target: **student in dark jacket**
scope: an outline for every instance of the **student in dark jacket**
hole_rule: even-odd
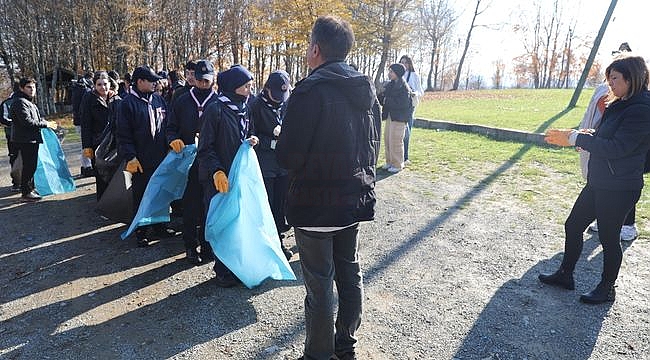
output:
[[[139,206],[148,183],[155,170],[165,157],[168,150],[168,146],[164,132],[166,112],[165,102],[160,96],[154,93],[155,82],[160,79],[148,66],[142,66],[135,69],[132,76],[132,88],[119,107],[117,121],[118,156],[127,161],[126,170],[133,174],[132,185],[134,216]],[[135,232],[139,246],[149,246],[156,237],[165,237],[175,235],[175,231],[160,224],[140,227]]]
[[[579,297],[582,302],[595,304],[614,301],[616,296],[614,287],[622,261],[622,252],[619,233],[626,217],[639,199],[644,182],[643,174],[646,155],[650,147],[650,94],[648,90],[648,70],[642,57],[625,54],[608,65],[605,73],[610,89],[610,96],[598,129],[562,130],[549,130],[545,139],[548,143],[563,146],[577,146],[589,152],[587,183],[577,198],[565,223],[565,247],[563,260],[558,270],[551,274],[542,274],[538,276],[541,282],[567,289],[574,290],[573,272],[583,248],[583,232],[594,219],[598,221],[599,239],[603,249],[603,268],[600,282],[595,289]]]
[[[172,150],[178,153],[187,145],[194,144],[200,137],[200,132],[204,111],[209,105],[217,100],[217,96],[213,88],[215,71],[212,63],[207,60],[199,60],[196,65],[195,72],[195,86],[186,93],[177,98],[170,106],[170,111],[168,125],[166,129],[167,140]],[[182,199],[183,213],[183,236],[187,260],[194,264],[211,261],[214,257],[211,249],[204,236],[205,214],[203,203],[203,191],[198,176],[198,161],[194,161],[189,171],[187,186]],[[197,251],[197,246],[200,246],[200,252]]]
[[[171,97],[169,104],[182,95],[188,92],[195,84],[195,77],[194,73],[196,68],[197,62],[193,60],[190,60],[186,63],[184,71],[185,77],[184,86],[176,86]]]
[[[15,99],[15,94],[19,91],[17,84],[13,87],[15,87],[14,92],[12,92],[8,98],[3,101],[0,107],[2,108],[2,117],[0,120],[0,122],[4,128],[5,136],[7,143],[7,147],[9,159],[10,167],[13,167],[15,161],[17,157],[17,151],[14,145],[11,140],[11,129],[12,121],[10,115],[10,108]],[[12,186],[10,191],[20,191],[20,182],[17,176],[14,176],[12,171],[11,176]]]
[[[116,114],[117,106],[121,99],[115,92],[110,89],[111,80],[107,72],[103,71],[97,71],[93,78],[94,88],[89,95],[85,97],[82,104],[81,133],[81,138],[84,157],[92,159],[92,167],[95,168],[95,150],[102,140],[102,136],[107,125]],[[96,192],[97,200],[100,199],[108,184],[98,173],[95,174],[96,184]]]
[[[308,77],[297,83],[288,103],[277,151],[280,164],[289,171],[289,188],[287,202],[287,219],[294,228],[306,290],[305,307],[306,337],[304,351],[304,359],[355,359],[356,332],[361,322],[363,294],[363,286],[358,251],[358,240],[359,223],[374,219],[376,149],[379,145],[379,114],[372,114],[376,102],[375,89],[370,79],[352,68],[345,60],[354,42],[354,35],[349,24],[336,17],[318,17],[312,29],[306,60],[311,71]],[[335,320],[333,306],[337,301],[333,296],[334,281],[338,292],[338,311]]]
[[[234,158],[241,144],[246,140],[253,146],[257,145],[258,139],[253,133],[253,126],[249,120],[247,102],[253,82],[253,76],[246,68],[240,65],[234,65],[229,69],[218,74],[217,78],[218,90],[218,101],[214,102],[207,107],[202,117],[203,123],[200,134],[197,158],[199,165],[199,179],[202,184],[204,192],[204,205],[207,210],[213,196],[220,192],[227,192],[229,188],[228,177]],[[219,259],[215,258],[214,270],[216,274],[216,284],[221,287],[230,287],[236,285],[239,281],[232,273]]]
[[[383,106],[382,111],[382,118],[386,121],[384,143],[386,162],[383,168],[389,172],[394,173],[401,171],[404,166],[404,140],[407,124],[412,115],[413,110],[411,98],[411,90],[402,75],[406,72],[405,67],[401,64],[390,64],[388,76],[390,80],[380,97]]]
[[[255,132],[259,139],[259,143],[256,147],[256,152],[264,181],[271,210],[273,214],[276,226],[281,243],[281,247],[288,260],[294,255],[283,243],[284,233],[291,228],[286,222],[284,210],[288,185],[287,171],[279,165],[276,152],[276,146],[280,136],[284,114],[284,106],[290,94],[291,86],[289,75],[285,71],[279,70],[271,73],[266,82],[262,91],[249,103],[249,116],[254,125]]]
[[[10,117],[12,120],[12,129],[11,140],[17,150],[17,154],[22,157],[23,165],[21,176],[21,187],[22,199],[25,201],[37,201],[41,199],[40,195],[35,191],[34,182],[34,176],[37,166],[39,144],[44,143],[41,134],[41,129],[48,127],[53,129],[57,129],[57,123],[53,121],[45,121],[41,116],[37,106],[33,103],[36,93],[36,81],[32,78],[22,78],[19,83],[19,92],[15,94],[15,99],[10,108]]]

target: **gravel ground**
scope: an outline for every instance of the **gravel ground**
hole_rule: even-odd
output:
[[[383,174],[377,185],[377,220],[361,225],[361,254],[366,286],[363,323],[360,330],[359,359],[650,359],[649,242],[645,237],[625,245],[624,261],[618,283],[618,300],[612,305],[589,306],[578,303],[578,295],[591,289],[599,281],[602,257],[596,234],[585,234],[585,253],[576,269],[576,291],[564,291],[539,284],[537,273],[556,269],[562,256],[562,223],[574,198],[559,201],[550,189],[535,188],[535,201],[524,202],[516,195],[531,185],[510,175],[517,165],[493,172],[480,182],[453,176],[434,182],[408,169],[394,176]],[[297,254],[290,261],[299,281],[287,282],[268,281],[252,291],[242,287],[222,290],[213,283],[211,265],[192,267],[186,264],[181,238],[164,239],[150,249],[136,248],[134,239],[120,240],[118,235],[126,226],[101,220],[94,212],[94,185],[92,179],[77,180],[77,192],[49,197],[36,204],[24,204],[9,189],[6,159],[2,148],[0,191],[0,359],[294,359],[300,356],[304,339],[303,310],[304,291]],[[77,155],[68,155],[72,171],[78,173]],[[65,144],[69,153],[79,144]],[[291,235],[287,243],[295,245]]]

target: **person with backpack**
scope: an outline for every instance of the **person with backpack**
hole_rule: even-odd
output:
[[[83,100],[81,107],[81,138],[84,157],[91,159],[92,168],[95,168],[96,159],[95,156],[95,150],[102,140],[106,127],[110,125],[112,119],[116,111],[118,103],[122,100],[111,88],[111,79],[106,71],[97,71],[93,77],[94,89]],[[95,171],[97,201],[99,200],[107,187],[109,182],[103,177]]]
[[[390,82],[385,86],[384,91],[380,94],[379,99],[383,106],[382,111],[382,119],[386,120],[384,144],[386,163],[382,168],[391,173],[396,173],[400,171],[404,168],[404,138],[407,124],[412,115],[413,108],[411,96],[411,91],[403,76],[405,72],[405,68],[402,64],[396,63],[389,66],[389,71],[388,75]]]
[[[411,90],[411,96],[413,104],[413,108],[407,126],[404,138],[404,164],[407,165],[410,163],[409,156],[409,151],[410,137],[414,123],[414,112],[420,101],[420,99],[424,93],[419,75],[415,71],[412,59],[407,55],[403,55],[398,62],[404,66],[406,71],[403,77],[406,82],[409,86]]]

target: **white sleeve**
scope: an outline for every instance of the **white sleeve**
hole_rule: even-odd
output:
[[[411,72],[410,75],[411,75],[409,79],[408,83],[412,91],[416,93],[418,97],[422,97],[424,92],[421,85],[420,77],[415,72]],[[405,78],[407,75],[409,74],[405,74]]]

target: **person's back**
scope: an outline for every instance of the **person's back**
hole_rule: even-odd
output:
[[[360,327],[363,298],[363,285],[358,253],[359,222],[374,219],[376,148],[379,142],[378,114],[373,112],[377,107],[374,87],[368,78],[353,69],[345,60],[354,42],[354,35],[349,24],[336,17],[318,17],[312,30],[310,44],[306,54],[308,66],[313,70],[307,78],[298,83],[289,100],[277,151],[281,165],[289,170],[289,189],[287,199],[287,220],[294,228],[306,290],[305,307],[306,336],[304,354],[305,359],[327,360],[334,358],[349,360],[355,359],[356,331]],[[333,282],[336,282],[338,305],[336,320],[332,317],[334,302]]]
[[[374,89],[367,76],[356,71],[345,62],[333,62],[319,68],[296,86],[288,105],[283,130],[283,137],[292,139],[291,143],[279,141],[279,158],[291,172],[290,177],[295,186],[290,189],[287,218],[295,226],[345,226],[359,221],[370,220],[374,217],[374,194],[375,148],[379,146],[379,140],[371,110],[375,99]],[[296,133],[305,129],[311,132],[300,136]],[[302,123],[298,130],[294,125],[298,122]],[[363,201],[359,200],[361,190]]]

